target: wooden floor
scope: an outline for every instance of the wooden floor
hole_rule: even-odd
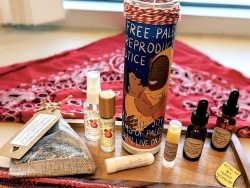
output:
[[[4,66],[50,56],[66,50],[74,49],[81,47],[99,39],[121,33],[123,31],[102,31],[82,30],[59,28],[53,28],[35,29],[31,30],[18,28],[0,28],[0,66]],[[228,67],[234,68],[242,72],[245,76],[250,77],[250,38],[246,38],[222,36],[203,36],[183,35],[177,34],[176,38],[208,55],[213,59]],[[20,126],[20,124],[0,123],[0,147],[3,145],[7,138],[10,138]],[[249,161],[250,161],[250,139],[240,138],[240,142]],[[8,166],[8,159],[0,156],[0,166]]]

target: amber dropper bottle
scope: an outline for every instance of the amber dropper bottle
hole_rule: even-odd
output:
[[[208,102],[206,99],[201,99],[198,104],[198,105],[197,109],[193,111],[191,118],[191,120],[192,124],[189,125],[187,129],[184,146],[183,150],[183,154],[184,158],[190,161],[198,161],[202,153],[207,131],[206,127],[205,127],[208,121],[209,116],[207,112]]]
[[[237,103],[239,95],[239,94],[238,90],[232,90],[227,101],[223,103],[222,109],[222,113],[217,119],[213,134],[212,135],[211,142],[211,146],[214,150],[221,151],[226,151],[229,145],[234,128],[236,124],[235,116],[238,114],[239,105]]]

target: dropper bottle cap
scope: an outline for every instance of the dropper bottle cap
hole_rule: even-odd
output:
[[[238,113],[239,105],[237,103],[239,96],[239,91],[235,89],[231,91],[229,97],[227,101],[225,102],[224,103],[222,107],[222,113],[227,116],[231,117],[235,117]]]
[[[207,111],[208,105],[208,101],[204,98],[199,101],[197,109],[193,111],[191,118],[191,120],[194,125],[201,126],[205,126],[208,122],[209,115],[208,115]]]
[[[99,93],[101,92],[100,81],[100,73],[97,71],[90,71],[88,72],[87,73],[87,90],[86,101],[90,104],[99,104]]]
[[[101,91],[99,95],[99,112],[101,117],[104,118],[111,118],[115,115],[116,111],[115,94],[112,90],[104,90],[106,91]]]

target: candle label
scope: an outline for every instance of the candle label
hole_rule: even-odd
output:
[[[102,149],[109,151],[114,149],[115,147],[115,120],[114,118],[110,119],[106,119],[100,118],[101,135],[101,145]]]
[[[173,161],[176,157],[178,146],[178,144],[174,144],[166,141],[164,153],[164,159],[169,162]]]
[[[140,149],[152,149],[160,145],[162,138],[162,133],[164,122],[164,118],[166,107],[167,95],[172,59],[174,42],[176,30],[176,24],[162,25],[151,25],[138,23],[127,19],[126,22],[125,57],[124,72],[124,100],[123,111],[122,134],[122,139],[128,145]]]
[[[190,138],[186,138],[185,140],[184,147],[184,151],[186,155],[190,158],[196,158],[201,155],[204,143],[203,141],[196,139]]]
[[[230,141],[231,137],[231,133],[227,130],[219,127],[215,127],[214,130],[212,137],[212,141],[213,145],[217,148],[223,148],[227,146],[227,145]]]

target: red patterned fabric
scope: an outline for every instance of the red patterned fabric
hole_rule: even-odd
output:
[[[92,188],[120,188],[120,186],[112,185],[102,183],[94,182],[97,180],[93,179],[94,180],[89,179],[68,177],[64,177],[44,178],[25,178],[21,179],[15,178],[10,178],[8,174],[8,168],[2,168],[0,167],[0,187],[2,186],[1,185],[7,187],[31,187],[29,188],[42,187],[50,188],[54,187],[67,188],[71,187],[78,188],[87,188],[85,187]]]
[[[124,32],[116,36],[104,39],[79,49],[65,52],[51,57],[0,68],[0,120],[26,123],[32,116],[35,108],[38,108],[42,99],[49,95],[52,101],[59,102],[71,94],[74,96],[66,104],[61,105],[61,111],[74,113],[76,118],[83,118],[83,112],[82,108],[86,95],[86,73],[91,70],[98,70],[101,74],[101,86],[103,90],[108,89],[112,89],[116,94],[117,113],[116,114],[118,120],[121,120],[123,92],[124,45],[125,39]],[[250,79],[244,76],[239,72],[233,69],[227,68],[212,60],[209,57],[177,40],[174,47],[174,54],[167,101],[167,105],[165,117],[165,123],[168,123],[170,119],[178,119],[187,127],[190,123],[190,119],[192,111],[197,108],[198,101],[202,98],[207,98],[209,102],[209,110],[210,116],[207,128],[214,129],[215,122],[223,103],[227,99],[231,89],[235,88],[240,91],[239,103],[240,107],[239,113],[236,118],[237,124],[234,132],[240,137],[250,137],[250,130],[249,126],[250,116]]]

